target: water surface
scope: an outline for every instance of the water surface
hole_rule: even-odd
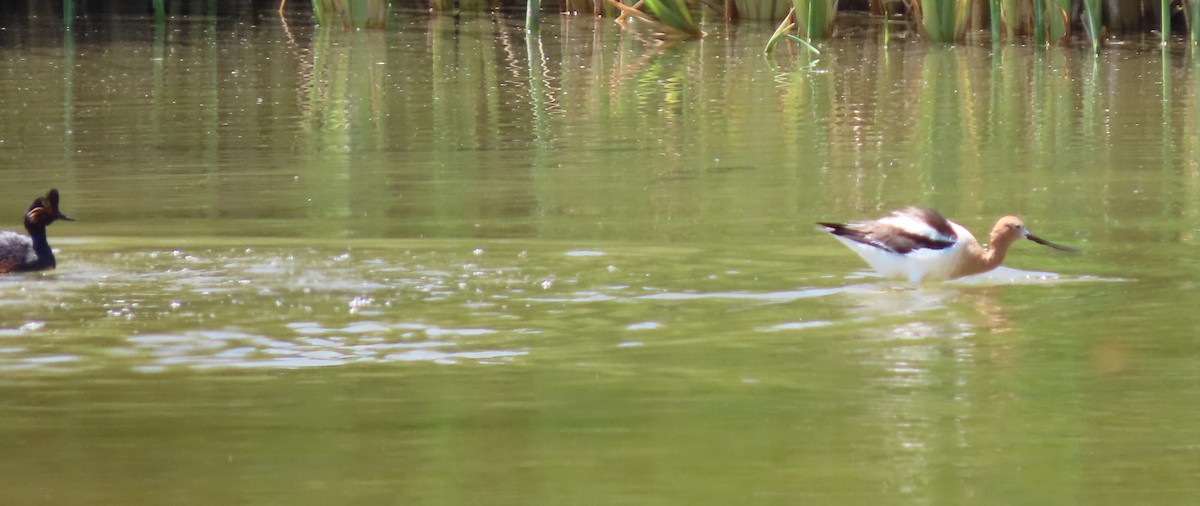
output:
[[[1197,340],[1199,198],[1197,67],[1188,56],[1130,44],[1091,57],[1085,48],[938,47],[850,25],[815,58],[792,48],[762,57],[770,27],[719,28],[705,40],[663,47],[597,19],[553,18],[530,40],[517,19],[463,16],[430,18],[408,13],[383,34],[319,30],[304,22],[175,20],[158,29],[143,19],[90,19],[65,37],[56,26],[12,26],[0,33],[0,209],[12,229],[32,198],[56,186],[73,221],[49,229],[61,268],[47,273],[0,277],[0,487],[18,503],[143,503],[698,504],[763,503],[882,504],[1195,504],[1200,497],[1200,344]],[[909,203],[935,207],[981,234],[1000,214],[1019,213],[1038,235],[1085,249],[1075,256],[1021,242],[1009,256],[1010,271],[961,283],[917,287],[873,278],[854,254],[814,229],[813,221],[872,218]]]

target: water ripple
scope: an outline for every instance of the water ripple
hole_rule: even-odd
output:
[[[738,261],[731,269],[729,257],[659,266],[650,260],[658,256],[612,249],[494,243],[411,250],[400,248],[183,248],[143,251],[103,251],[73,263],[67,270],[1,279],[0,370],[66,371],[115,366],[150,372],[178,368],[301,368],[364,364],[431,364],[510,363],[534,358],[582,364],[609,350],[735,341],[751,332],[765,339],[788,339],[801,333],[850,331],[854,335],[891,343],[915,343],[936,338],[969,336],[983,325],[1000,332],[1012,327],[1002,303],[982,288],[949,284],[919,288],[885,281],[845,283],[828,275],[810,280],[807,286],[780,289],[778,263]],[[1063,282],[1063,277],[1001,269],[990,284]]]

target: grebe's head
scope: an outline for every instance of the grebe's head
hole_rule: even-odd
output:
[[[61,213],[59,209],[59,203],[60,197],[57,189],[51,189],[46,196],[35,199],[29,208],[25,216],[25,220],[26,227],[30,225],[44,227],[60,219],[70,221],[74,221],[73,219]]]

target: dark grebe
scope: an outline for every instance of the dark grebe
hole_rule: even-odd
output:
[[[0,273],[35,271],[56,268],[56,262],[52,250],[47,241],[46,227],[58,219],[74,221],[59,211],[59,192],[52,188],[45,197],[39,197],[31,204],[24,218],[24,226],[28,232],[28,236],[13,232],[0,232]]]

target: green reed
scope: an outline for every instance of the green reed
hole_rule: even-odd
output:
[[[1170,0],[1160,0],[1160,28],[1161,42],[1164,47],[1168,43],[1171,31],[1170,22]]]
[[[802,37],[810,40],[827,38],[832,34],[834,17],[836,13],[836,0],[792,0],[795,16],[797,29]]]
[[[436,11],[486,11],[498,7],[500,3],[490,0],[429,0],[429,7]]]
[[[526,11],[526,29],[529,31],[536,31],[540,24],[540,20],[541,0],[527,0]]]
[[[789,36],[789,32],[796,26],[794,19],[794,7],[777,28],[769,39],[765,47],[764,52],[768,54],[772,53],[778,42]]]
[[[965,36],[968,6],[967,0],[918,0],[914,5],[914,14],[921,22],[927,35],[933,40],[939,42],[950,42],[959,41]]]
[[[726,0],[726,17],[746,21],[765,21],[772,22],[786,16],[792,5],[791,0]]]
[[[1019,4],[1014,0],[989,0],[989,6],[990,34],[994,42],[1007,38],[1011,40],[1017,35],[1018,31],[1021,4]]]
[[[1200,0],[1185,0],[1185,17],[1189,31],[1190,42],[1194,46],[1200,43]]]
[[[608,4],[607,0],[561,0],[561,8],[564,13],[569,13],[611,17],[617,16],[620,10]]]
[[[1061,40],[1069,35],[1071,28],[1069,14],[1071,7],[1071,0],[991,0],[991,30],[995,41],[1004,36],[1014,40],[1023,36],[1032,36],[1037,45],[1044,45],[1051,42]]]
[[[1048,7],[1050,11],[1048,20],[1049,34],[1052,40],[1061,40],[1070,35],[1071,31],[1071,27],[1069,13],[1071,10],[1071,0],[1051,0],[1051,4]]]
[[[795,36],[790,33],[792,29],[797,27],[796,16],[796,8],[793,7],[769,39],[764,49],[764,53],[768,54],[772,53],[779,42],[785,38],[791,39],[806,47],[812,54],[821,54],[808,40]]]
[[[698,24],[691,15],[685,0],[642,0],[634,6],[627,5],[617,0],[605,0],[612,6],[620,10],[622,14],[618,17],[619,21],[629,17],[636,18],[666,38],[698,38],[704,35]],[[635,7],[644,3],[649,8],[650,13],[643,12]]]
[[[339,22],[346,28],[363,29],[380,29],[386,27],[388,4],[386,0],[312,0],[314,15],[318,24],[327,25]]]
[[[1047,40],[1046,35],[1046,25],[1045,20],[1046,4],[1045,0],[1033,0],[1033,25],[1034,41],[1036,45],[1041,46],[1045,45]]]
[[[699,26],[692,16],[685,0],[643,0],[658,21],[672,30],[685,36],[699,37],[703,34]]]
[[[786,37],[807,43],[827,38],[833,33],[838,9],[836,0],[644,0],[633,6],[633,0],[562,0],[563,11],[622,18],[632,17],[671,38],[692,38],[704,35],[693,9],[710,7],[718,14],[718,21],[784,20],[768,45],[769,50]],[[927,38],[936,42],[956,42],[964,39],[968,29],[990,30],[993,40],[1031,37],[1036,45],[1045,45],[1068,37],[1072,30],[1072,0],[867,0],[872,13],[886,18],[900,5],[908,5],[910,20],[920,25]],[[1095,52],[1102,47],[1102,28],[1107,21],[1113,26],[1139,26],[1160,30],[1163,43],[1168,44],[1170,35],[1170,0],[1159,0],[1160,15],[1157,24],[1143,12],[1110,12],[1102,0],[1076,0],[1083,6],[1076,28],[1081,27]],[[384,27],[387,11],[387,0],[313,0],[314,14],[319,24],[344,23],[348,28]],[[515,0],[429,0],[434,11],[487,10]],[[1200,45],[1200,0],[1181,0],[1191,43]],[[526,26],[537,27],[541,13],[541,0],[526,0]],[[64,0],[64,22],[67,22],[67,5],[78,0]],[[991,26],[981,24],[986,16]],[[153,0],[158,7],[165,0]]]
[[[1094,52],[1099,53],[1101,45],[1101,38],[1102,4],[1101,0],[1082,0],[1084,8],[1082,19],[1084,30],[1092,46]]]
[[[990,31],[992,37],[993,43],[999,42],[1002,32],[1002,12],[1000,0],[988,0],[989,9]]]

